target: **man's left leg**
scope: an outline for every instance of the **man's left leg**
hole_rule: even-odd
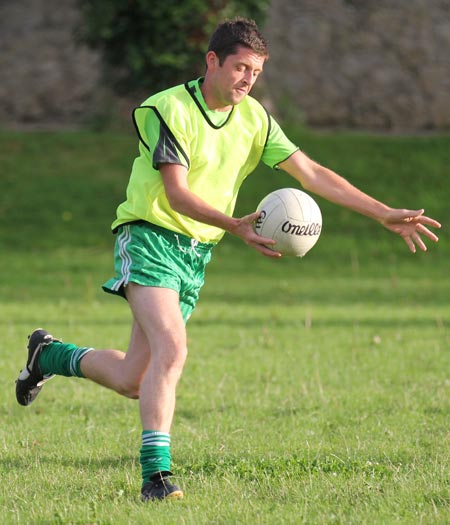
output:
[[[71,343],[67,344],[53,337],[50,333],[43,329],[36,329],[29,338],[27,363],[16,382],[16,393],[17,401],[22,405],[26,406],[33,402],[46,382],[56,375],[80,377],[87,378],[120,394],[132,398],[139,398],[140,384],[148,366],[150,358],[150,349],[145,335],[135,321],[132,327],[129,347],[127,353],[117,350],[98,350],[88,347],[79,347]]]

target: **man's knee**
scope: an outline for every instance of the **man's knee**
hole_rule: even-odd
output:
[[[160,367],[168,373],[181,373],[187,358],[187,350],[186,346],[179,346],[181,347],[176,347],[161,353],[160,358]]]
[[[116,390],[119,394],[131,399],[139,399],[141,383],[142,382],[137,380],[124,377],[117,386]]]
[[[156,352],[152,353],[151,362],[150,366],[155,365],[160,371],[162,373],[168,377],[171,376],[180,376],[187,358],[187,348],[185,339],[174,336],[165,339],[165,344],[158,348]]]

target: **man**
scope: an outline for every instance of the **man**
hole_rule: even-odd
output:
[[[100,350],[59,342],[43,329],[35,330],[28,340],[28,360],[17,381],[16,393],[19,404],[27,405],[33,401],[46,381],[55,374],[88,378],[125,396],[138,398],[143,431],[140,455],[143,481],[141,495],[143,500],[182,498],[183,492],[170,482],[170,433],[175,406],[176,386],[182,372],[187,353],[185,324],[194,309],[213,247],[227,231],[236,236],[265,256],[277,258],[281,256],[272,240],[257,235],[252,228],[258,212],[237,219],[232,216],[239,187],[260,161],[289,173],[307,190],[374,219],[403,238],[411,251],[426,250],[421,234],[434,241],[439,240],[426,226],[440,227],[439,223],[423,215],[423,210],[393,209],[363,193],[335,173],[310,159],[288,140],[276,122],[255,99],[248,96],[268,57],[267,44],[253,21],[239,18],[219,25],[212,36],[206,56],[207,69],[204,79],[198,79],[151,96],[133,114],[139,140],[140,154],[133,165],[125,202],[118,207],[117,217],[112,226],[117,236],[115,251],[116,276],[103,285],[105,291],[127,298],[134,317],[128,351]]]

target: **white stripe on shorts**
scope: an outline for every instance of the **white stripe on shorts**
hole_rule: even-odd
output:
[[[131,256],[127,253],[127,247],[131,239],[131,235],[130,226],[126,224],[118,235],[117,241],[119,246],[119,256],[121,260],[121,279],[115,282],[111,287],[114,291],[118,291],[122,285],[127,285],[129,280],[130,274],[130,270],[132,262]]]

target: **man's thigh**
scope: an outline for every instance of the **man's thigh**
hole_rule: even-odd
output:
[[[132,284],[137,284],[143,287],[170,289],[178,293],[179,308],[186,323],[195,307],[204,279],[205,266],[210,261],[212,245],[197,242],[187,237],[153,225],[139,223],[124,226],[120,228],[116,241],[115,250],[115,266],[116,276],[105,283],[102,288],[107,292],[128,298],[127,287]]]
[[[135,319],[146,338],[148,344],[152,355],[156,353],[160,347],[165,347],[169,344],[183,345],[186,346],[186,333],[184,320],[180,308],[178,292],[170,288],[143,286],[133,283],[129,283],[125,289],[126,296]]]

